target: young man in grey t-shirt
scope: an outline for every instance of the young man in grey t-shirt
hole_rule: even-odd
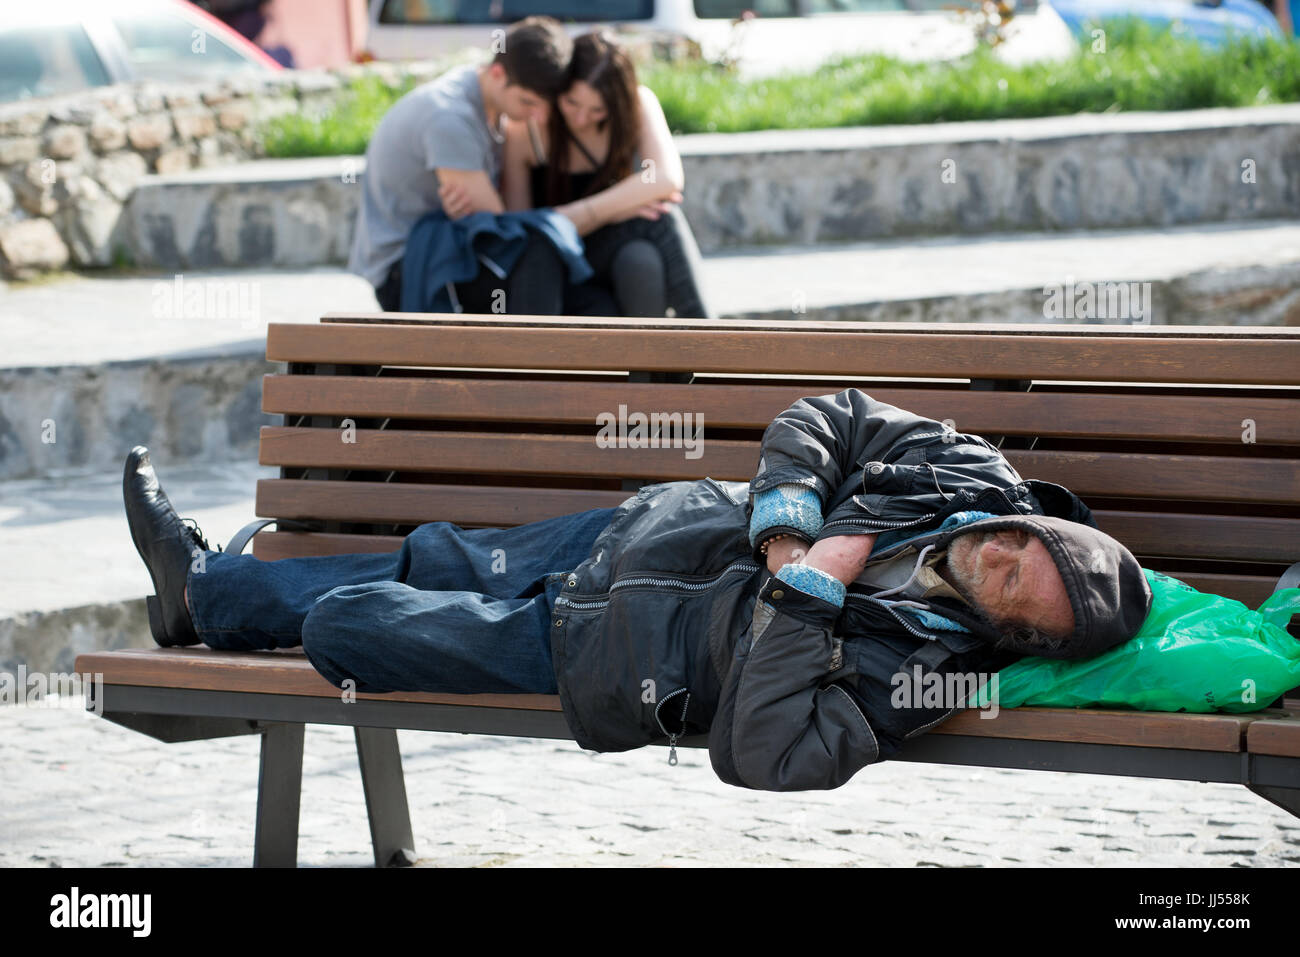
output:
[[[521,122],[545,117],[549,104],[563,87],[573,44],[557,20],[547,17],[528,17],[506,32],[503,47],[490,64],[460,66],[407,93],[392,107],[377,126],[366,152],[366,171],[348,268],[373,284],[381,309],[395,312],[399,307],[403,258],[409,232],[424,215],[444,208],[438,191],[455,186],[477,209],[500,213],[506,210],[498,191],[503,143],[502,115]],[[528,245],[508,277],[501,279],[485,268],[476,279],[455,285],[456,297],[465,311],[490,313],[495,290],[504,288],[510,314],[560,314],[565,272],[558,254],[547,240],[530,233]]]

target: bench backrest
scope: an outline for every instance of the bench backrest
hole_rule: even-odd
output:
[[[704,477],[751,480],[765,426],[798,397],[833,393],[849,387],[995,442],[1023,477],[1059,482],[1091,505],[1100,527],[1126,544],[1144,565],[1255,607],[1271,592],[1279,574],[1300,557],[1300,329],[1216,327],[1105,327],[1093,325],[927,324],[664,320],[330,314],[318,324],[270,324],[266,358],[288,364],[285,372],[264,378],[263,410],[283,417],[283,425],[262,427],[259,461],[280,468],[280,478],[258,482],[257,515],[310,522],[317,532],[267,531],[253,539],[254,555],[267,560],[300,555],[392,550],[419,523],[441,520],[468,526],[510,526],[583,509],[617,505],[644,483]],[[689,414],[703,424],[703,442],[693,449],[694,428],[668,432],[656,448],[598,441],[603,416],[620,419],[634,427],[640,414]]]

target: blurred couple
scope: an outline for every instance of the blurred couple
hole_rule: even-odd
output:
[[[573,39],[552,17],[530,17],[511,26],[491,63],[459,66],[405,94],[382,118],[368,146],[360,206],[348,268],[373,284],[380,307],[386,311],[468,312],[485,314],[713,318],[699,286],[699,250],[680,208],[684,171],[659,102],[650,89],[638,83],[633,61],[609,34],[596,30]]]

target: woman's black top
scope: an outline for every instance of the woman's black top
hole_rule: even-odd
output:
[[[562,199],[549,197],[547,193],[547,182],[550,168],[546,162],[541,162],[529,170],[531,198],[533,208],[557,205]],[[586,172],[568,173],[570,190],[568,200],[574,200],[585,197],[595,178],[597,170]],[[601,165],[575,137],[574,143],[592,165],[598,169]],[[529,132],[532,139],[535,158],[542,156],[541,146],[530,124]]]
[[[531,199],[533,208],[538,208],[557,205],[559,201],[550,199],[547,194],[549,168],[547,164],[541,164],[530,168]],[[569,198],[573,200],[585,197],[596,175],[595,171],[568,174],[570,189]]]

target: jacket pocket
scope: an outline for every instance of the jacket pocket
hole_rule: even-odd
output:
[[[756,598],[751,624],[751,631],[753,640],[758,640],[775,617],[775,610],[768,603]]]
[[[951,652],[955,654],[963,654],[982,647],[988,647],[989,641],[969,631],[957,631],[945,629],[934,629],[935,639]]]
[[[832,670],[843,663],[843,642],[831,636],[828,623],[816,624],[791,615],[783,602],[768,603],[775,615],[763,626],[762,600],[755,609],[755,622],[764,630],[741,636],[710,732],[709,747],[714,769],[722,780],[743,787],[765,790],[830,789],[841,785],[863,766],[880,758],[880,747],[862,710],[842,686],[828,679]]]
[[[922,524],[937,517],[946,504],[939,495],[870,494],[852,496],[851,501],[861,512],[860,517],[867,526],[885,530]],[[836,521],[844,517],[837,515]]]
[[[723,482],[706,477],[703,481],[713,488],[721,498],[733,505],[742,506],[749,504],[749,490],[748,483],[734,482]]]

